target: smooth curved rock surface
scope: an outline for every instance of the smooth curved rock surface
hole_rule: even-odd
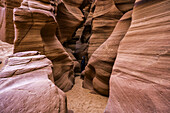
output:
[[[8,43],[13,44],[14,42],[14,32],[13,17],[13,10],[15,7],[19,7],[22,1],[23,0],[0,0],[0,40],[1,40]]]
[[[83,0],[60,0],[60,1],[57,8],[58,8],[57,12],[57,16],[56,16],[59,26],[61,34],[61,38],[59,38],[60,42],[63,43],[67,41],[72,39],[72,37],[76,31],[79,26],[80,26],[83,21],[84,16],[81,10],[80,9],[81,4],[82,6]]]
[[[135,0],[114,0],[116,6],[121,12],[126,13],[128,11],[129,11],[133,8]]]
[[[55,85],[52,81],[53,81],[52,65],[51,61],[47,59],[45,55],[39,55],[39,52],[35,51],[29,51],[25,52],[22,52],[16,53],[12,55],[7,59],[6,63],[7,63],[3,70],[0,73],[0,97],[1,103],[0,105],[1,113],[7,113],[11,112],[15,113],[38,112],[58,112],[65,113],[67,112],[66,101],[66,97],[64,93],[57,87]]]
[[[108,102],[105,113],[136,112],[144,113],[154,113],[152,112],[161,113],[166,113],[170,111],[170,38],[168,38],[170,35],[169,29],[170,31],[170,0],[136,0],[136,1],[132,16],[132,23],[126,35],[121,42],[119,47],[118,52],[117,58],[115,62],[110,80],[110,94]]]
[[[38,51],[45,55],[52,61],[53,65],[53,72],[55,84],[64,91],[67,91],[73,87],[74,81],[73,62],[71,58],[57,38],[56,35],[56,30],[58,27],[58,25],[54,15],[52,12],[56,9],[51,5],[50,0],[46,0],[46,2],[43,2],[43,0],[24,0],[20,8],[15,8],[14,13],[15,31],[16,35],[15,37],[14,52],[28,51],[32,50],[33,51]]]
[[[88,57],[90,58],[93,53],[102,43],[106,41],[109,36],[110,36],[114,29],[118,21],[121,17],[123,14],[116,6],[114,1],[112,0],[97,0],[95,3],[95,9],[93,15],[92,30],[92,34],[89,40]]]
[[[86,67],[85,71],[83,72],[85,77],[83,84],[84,87],[91,89],[93,89],[93,88],[98,92],[103,95],[107,95],[108,97],[109,91],[109,81],[112,70],[113,65],[116,58],[117,52],[119,45],[120,42],[125,35],[131,23],[131,18],[132,10],[124,14],[118,22],[114,30],[109,38],[94,52],[90,58]]]

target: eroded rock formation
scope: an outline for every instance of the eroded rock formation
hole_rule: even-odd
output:
[[[169,77],[170,69],[170,42],[169,38],[170,24],[170,0],[138,0],[134,3],[135,0],[24,0],[19,8],[14,9],[15,34],[14,55],[10,56],[6,61],[6,65],[0,73],[0,100],[3,102],[0,105],[0,110],[3,109],[2,112],[67,112],[66,103],[66,96],[59,88],[66,92],[73,87],[74,81],[74,71],[78,76],[80,73],[80,64],[82,56],[86,57],[87,66],[83,72],[84,77],[83,87],[94,90],[102,95],[110,96],[104,113],[139,112],[170,112],[169,100],[170,96],[170,81]],[[12,1],[6,0],[0,0],[0,39],[4,39],[8,42],[10,38],[4,38],[4,36],[12,37],[12,24],[8,18],[12,19],[11,12],[14,6],[18,6],[19,0]],[[6,46],[0,48],[0,49],[1,51],[6,50]],[[78,88],[74,93],[81,94]],[[11,15],[8,16],[8,10]],[[91,103],[91,100],[85,103]],[[58,88],[53,84],[57,84]],[[7,44],[7,46],[13,46]],[[4,61],[1,63],[4,65]],[[8,29],[3,29],[5,27]]]
[[[13,45],[5,42],[0,41],[0,62],[1,60],[0,66],[0,70],[4,67],[5,63],[5,58],[6,60],[7,56],[11,55],[13,52]]]
[[[84,87],[90,89],[94,89],[98,92],[103,95],[107,95],[108,97],[109,91],[109,81],[112,70],[113,65],[116,58],[117,52],[118,47],[120,42],[126,33],[129,27],[131,22],[131,18],[132,10],[130,12],[129,10],[133,8],[133,2],[135,1],[115,1],[114,6],[115,8],[117,5],[119,6],[121,10],[116,13],[115,12],[114,18],[116,19],[111,18],[114,24],[112,27],[114,29],[109,38],[96,49],[91,56],[86,67],[85,71],[81,74],[85,76],[85,78],[83,84]],[[124,13],[125,13],[119,20],[117,24],[118,17],[117,19],[116,17],[117,13],[120,13],[120,15]],[[106,25],[102,25],[104,26],[99,28],[105,30],[107,30],[104,28],[108,26]],[[92,41],[96,44],[95,40],[98,41],[100,40],[96,39]],[[113,9],[113,11],[119,10],[117,9]],[[121,7],[122,5],[126,5],[122,8]],[[97,32],[97,34],[99,34],[102,32]],[[98,37],[102,37],[104,35],[100,36],[98,35]],[[99,23],[97,23],[101,25],[103,24]],[[108,32],[109,31],[105,32],[108,33]],[[90,39],[92,38],[91,36]],[[107,29],[110,29],[111,27],[110,28]]]
[[[117,50],[120,42],[125,35],[129,27],[131,22],[131,18],[132,10],[124,14],[120,20],[118,22],[114,30],[109,38],[94,52],[89,60],[85,70],[83,73],[85,77],[83,84],[84,87],[86,88],[93,89],[93,88],[101,94],[106,95],[108,96],[109,90],[109,81],[113,65],[117,54]]]
[[[170,35],[170,22],[169,24],[170,16],[170,0],[136,0],[136,1],[132,16],[132,23],[126,35],[121,42],[119,47],[118,52],[117,58],[115,62],[110,80],[110,94],[107,106],[105,111],[106,113],[135,112],[144,112],[150,113],[155,112],[164,113],[169,112],[170,108],[170,78],[169,80],[170,74],[170,38],[168,38]]]
[[[95,9],[93,15],[92,30],[92,34],[89,40],[88,56],[90,59],[90,57],[95,50],[105,41],[107,40],[107,39],[111,34],[113,30],[116,25],[116,24],[123,14],[115,5],[115,2],[112,0],[97,0],[95,3]]]
[[[30,51],[30,50],[34,51],[38,51],[45,55],[52,61],[53,65],[53,72],[55,84],[64,91],[67,91],[73,87],[74,81],[73,62],[71,58],[67,52],[65,50],[62,45],[59,41],[56,36],[56,31],[58,27],[58,25],[54,15],[52,12],[56,11],[56,7],[51,5],[51,1],[50,0],[46,0],[45,2],[42,0],[24,0],[22,3],[21,7],[14,9],[14,13],[15,31],[16,34],[15,39],[14,52],[26,51]]]
[[[0,0],[0,40],[13,44],[14,38],[14,32],[13,17],[13,8],[18,7],[19,7],[21,2],[23,1],[21,0]]]
[[[84,16],[81,10],[80,9],[81,6],[84,0],[60,0],[60,1],[57,8],[58,8],[57,13],[57,17],[56,17],[59,24],[59,26],[61,33],[61,38],[59,38],[60,42],[63,43],[67,41],[72,39],[72,37],[74,34],[76,30],[80,25],[83,21],[83,18]]]
[[[0,105],[1,113],[18,112],[16,113],[37,112],[46,112],[51,113],[49,112],[65,113],[67,112],[66,101],[66,97],[64,93],[52,82],[53,80],[52,65],[51,61],[47,59],[45,55],[39,55],[39,52],[35,51],[28,51],[26,52],[22,52],[16,53],[10,56],[9,57],[6,61],[6,65],[2,71],[0,73],[0,97],[1,103]]]

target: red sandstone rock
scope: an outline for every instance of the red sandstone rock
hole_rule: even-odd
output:
[[[136,1],[132,16],[132,23],[126,35],[121,42],[118,51],[116,62],[115,62],[110,80],[110,94],[108,102],[105,113],[118,113],[122,112],[129,113],[135,112],[144,113],[166,113],[170,111],[170,50],[170,38],[168,38],[170,35],[170,22],[169,24],[170,16],[170,0],[136,0]]]
[[[0,40],[13,44],[14,38],[15,37],[14,34],[13,16],[13,8],[18,7],[19,7],[21,2],[23,1],[21,0],[0,0]]]
[[[5,62],[5,58],[6,60],[7,56],[11,55],[13,52],[13,45],[5,42],[0,41],[0,60],[2,63],[0,65],[0,70],[1,70],[3,66],[4,68]]]
[[[86,67],[85,71],[83,72],[85,77],[83,84],[84,87],[86,88],[93,89],[93,88],[98,92],[103,95],[107,95],[108,97],[109,89],[109,81],[112,69],[117,53],[117,52],[119,45],[120,42],[125,35],[130,25],[131,21],[131,15],[132,11],[128,11],[130,12],[125,13],[122,17],[118,22],[114,30],[109,38],[94,52],[90,58]]]
[[[41,55],[36,51],[30,51],[26,52],[16,53],[12,55],[7,59],[7,63],[3,70],[0,73],[0,100],[1,102],[0,107],[1,113],[16,113],[37,112],[49,112],[47,113],[55,112],[67,113],[66,101],[66,97],[64,93],[58,88],[55,85],[52,81],[53,81],[52,70],[52,65],[51,61],[47,59],[45,55]]]
[[[43,0],[25,0],[24,2],[23,0],[21,7],[14,10],[15,34],[16,33],[14,49],[14,52],[26,51],[30,51],[30,50],[34,51],[38,51],[45,55],[52,61],[53,65],[53,72],[55,84],[64,91],[67,91],[72,88],[72,87],[74,83],[73,62],[71,58],[67,52],[65,50],[62,45],[58,40],[55,34],[58,27],[58,25],[54,15],[52,11],[56,10],[54,6],[51,5],[50,0],[46,0],[46,2],[43,2]]]
[[[89,44],[88,53],[89,59],[92,54],[101,44],[107,40],[107,39],[111,34],[113,30],[116,25],[116,24],[123,14],[115,5],[114,1],[112,0],[97,0],[95,4],[97,4],[96,5],[93,16],[92,29],[92,34],[89,40]]]
[[[59,24],[59,26],[61,33],[61,38],[59,38],[60,42],[63,43],[67,41],[72,39],[72,37],[74,34],[76,30],[80,25],[83,21],[83,18],[84,16],[79,7],[82,5],[83,1],[84,0],[60,0],[60,3],[58,5],[57,17],[56,17]]]
[[[116,6],[121,12],[125,13],[133,8],[135,0],[112,0],[115,2]]]

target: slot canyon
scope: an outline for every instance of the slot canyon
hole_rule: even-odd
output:
[[[169,113],[170,111],[170,0],[0,0],[0,113]]]

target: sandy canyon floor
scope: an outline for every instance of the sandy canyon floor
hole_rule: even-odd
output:
[[[74,113],[103,113],[107,103],[108,98],[100,95],[91,93],[91,91],[87,89],[82,88],[82,81],[79,76],[75,78],[75,84],[71,91],[66,92],[67,97],[68,109],[74,111]]]

